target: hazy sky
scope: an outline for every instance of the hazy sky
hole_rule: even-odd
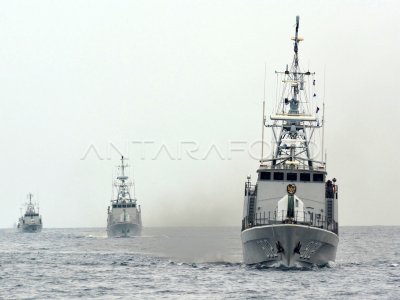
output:
[[[329,176],[337,178],[340,186],[340,225],[399,225],[400,202],[397,194],[399,162],[399,115],[400,23],[398,19],[400,5],[398,1],[317,1],[165,1],[71,1],[29,1],[0,1],[0,72],[1,194],[0,227],[10,227],[16,222],[28,192],[32,192],[40,203],[45,227],[106,227],[106,211],[111,195],[112,170],[118,163],[118,153],[111,145],[124,152],[134,170],[137,196],[142,206],[143,226],[206,225],[241,225],[244,181],[247,175],[255,176],[258,163],[247,150],[258,156],[259,148],[249,146],[259,139],[265,62],[267,66],[267,111],[275,102],[275,70],[281,70],[292,60],[292,37],[296,14],[300,15],[300,35],[306,39],[300,46],[300,58],[303,66],[317,72],[318,93],[322,94],[324,66],[326,69],[326,92],[327,114],[326,140]],[[238,147],[247,149],[243,152],[229,150]],[[103,159],[96,157],[94,147]]]

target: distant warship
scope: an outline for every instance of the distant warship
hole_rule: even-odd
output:
[[[241,235],[244,261],[248,265],[260,263],[270,266],[280,266],[291,267],[296,266],[325,265],[335,260],[338,242],[338,186],[335,178],[328,180],[323,148],[324,133],[323,132],[324,120],[318,117],[319,108],[316,101],[314,73],[301,71],[298,56],[298,45],[302,39],[298,36],[299,20],[297,15],[294,42],[294,57],[291,67],[287,66],[285,72],[277,72],[277,81],[282,87],[282,93],[278,96],[276,109],[271,115],[268,123],[263,112],[263,131],[265,126],[270,128],[274,146],[269,159],[264,159],[262,150],[260,166],[257,171],[258,176],[256,185],[252,185],[250,175],[245,183],[244,204]],[[320,150],[321,159],[315,159],[316,149]],[[320,146],[313,149],[310,145]]]
[[[42,229],[42,218],[39,214],[39,209],[38,207],[36,211],[34,204],[32,202],[32,198],[33,196],[30,192],[28,195],[29,202],[26,205],[26,210],[23,216],[20,217],[18,222],[17,229],[22,232],[40,232]]]
[[[133,183],[128,181],[129,177],[125,175],[125,170],[128,166],[124,164],[124,158],[122,155],[121,160],[121,164],[118,169],[120,173],[113,186],[117,189],[117,197],[115,200],[111,200],[111,204],[108,208],[107,229],[108,237],[130,237],[140,235],[141,233],[142,226],[140,205],[137,205],[137,201],[134,196],[132,197],[130,192],[130,188]]]

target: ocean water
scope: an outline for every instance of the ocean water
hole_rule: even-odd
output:
[[[20,233],[10,229],[0,231],[0,299],[74,299],[78,298],[117,299],[400,299],[400,227],[343,227],[340,231],[340,242],[336,263],[323,268],[297,269],[265,268],[261,266],[247,266],[241,263],[242,258],[239,228],[225,227],[210,228],[145,228],[141,237],[131,238],[107,238],[105,229],[46,229],[37,234]]]

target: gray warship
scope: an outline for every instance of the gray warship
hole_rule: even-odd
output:
[[[265,115],[265,98],[263,108],[262,145],[260,165],[257,171],[258,175],[257,181],[254,186],[249,175],[245,184],[244,203],[241,237],[244,264],[261,264],[267,266],[300,267],[323,266],[335,261],[338,242],[338,186],[335,178],[328,180],[324,150],[324,102],[322,116],[319,115],[318,98],[316,94],[314,74],[310,71],[302,72],[299,63],[299,42],[303,40],[298,34],[300,17],[296,16],[294,43],[294,57],[291,66],[287,65],[285,71],[276,73],[278,85],[281,85],[281,94],[277,92],[276,107],[268,121]],[[272,136],[272,147],[270,156],[264,159],[264,128],[269,128]]]
[[[131,237],[140,235],[142,229],[141,210],[140,205],[137,204],[137,198],[131,196],[130,188],[133,184],[125,174],[127,166],[124,162],[124,158],[122,155],[121,160],[121,164],[119,167],[119,175],[114,183],[114,186],[117,191],[117,195],[116,199],[111,200],[111,204],[108,208],[107,215],[107,233],[108,237]]]
[[[29,202],[26,205],[26,210],[24,214],[20,217],[18,222],[17,229],[22,232],[31,232],[29,233],[40,232],[42,229],[42,218],[40,214],[39,213],[39,208],[36,209],[34,204],[32,202],[32,198],[33,196],[30,192],[28,195]]]

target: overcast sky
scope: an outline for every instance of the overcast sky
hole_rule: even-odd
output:
[[[300,15],[300,34],[305,39],[299,47],[302,66],[317,73],[318,95],[323,91],[323,74],[326,67],[326,100],[327,112],[326,143],[329,177],[337,177],[340,188],[340,225],[399,225],[400,202],[397,194],[399,162],[399,114],[400,25],[398,18],[400,3],[396,1],[312,1],[174,1],[99,1],[0,1],[0,124],[1,144],[0,227],[11,227],[17,220],[28,192],[32,192],[40,203],[45,227],[105,227],[107,207],[111,197],[111,178],[121,150],[128,158],[135,175],[136,195],[141,205],[144,226],[209,225],[241,225],[244,181],[249,173],[255,178],[259,149],[250,145],[260,139],[260,129],[265,61],[267,65],[267,111],[275,104],[275,70],[281,70],[292,60],[292,37],[296,15]]]

